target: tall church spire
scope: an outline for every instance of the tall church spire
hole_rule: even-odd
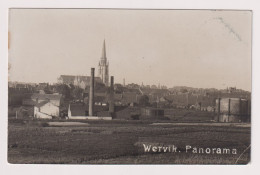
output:
[[[99,66],[98,73],[98,74],[102,81],[106,86],[109,86],[109,66],[106,56],[106,50],[105,39],[103,43],[102,54],[101,59],[98,66]]]
[[[104,39],[102,53],[102,57],[100,58],[106,60],[106,50],[105,39]]]

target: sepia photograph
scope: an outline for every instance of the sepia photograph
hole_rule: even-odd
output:
[[[251,103],[252,81],[252,10],[220,10],[216,9],[192,10],[163,9],[77,8],[9,8],[8,15],[8,118],[7,162],[11,164],[79,164],[90,165],[97,164],[122,165],[131,164],[212,165],[245,165],[251,163]]]

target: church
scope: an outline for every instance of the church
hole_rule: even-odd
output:
[[[106,48],[105,41],[104,39],[103,45],[101,59],[98,66],[98,75],[101,79],[103,83],[107,86],[109,86],[109,62],[107,61],[106,52]]]
[[[107,86],[109,86],[109,62],[107,61],[106,52],[106,48],[105,41],[104,39],[103,45],[101,58],[98,65],[98,77],[95,77],[95,82],[102,83],[103,83]],[[84,89],[88,86],[90,85],[90,76],[84,76],[76,75],[78,76],[70,75],[61,75],[58,79],[58,83],[65,84],[72,84],[81,88]]]

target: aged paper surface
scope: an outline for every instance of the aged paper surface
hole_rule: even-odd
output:
[[[251,30],[252,12],[243,10],[175,10],[99,9],[18,9],[14,8],[9,10],[9,56],[8,107],[8,163],[63,164],[246,164],[250,161],[251,101]]]
[[[231,170],[238,173],[244,172],[251,173],[256,169],[257,153],[255,136],[256,122],[255,114],[257,97],[255,89],[258,84],[254,81],[257,61],[253,59],[257,51],[251,43],[257,41],[255,29],[257,16],[257,7],[244,3],[225,4],[221,7],[217,3],[186,5],[186,11],[183,5],[156,5],[152,4],[131,6],[104,4],[104,6],[86,4],[79,6],[55,3],[42,5],[9,3],[3,6],[9,13],[1,16],[6,17],[6,32],[2,33],[7,42],[1,55],[4,59],[3,72],[4,78],[1,87],[4,108],[1,113],[7,119],[1,120],[6,138],[1,138],[4,148],[1,152],[4,172],[14,173],[18,172],[44,172],[52,174],[54,169],[65,174],[76,172],[110,173],[111,167],[120,174],[141,173],[149,172],[151,174],[166,172],[208,173],[207,167],[211,168],[210,172],[214,174]],[[200,165],[218,165],[218,172],[211,167]],[[112,165],[144,165],[149,166],[110,166]],[[219,166],[220,165],[237,165],[235,166]],[[60,164],[72,165],[65,167]],[[93,166],[102,164],[108,166]],[[43,167],[45,171],[38,171]],[[63,9],[69,7],[75,9]]]

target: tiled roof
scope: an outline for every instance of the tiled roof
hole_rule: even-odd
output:
[[[43,101],[35,105],[37,107],[41,107],[48,103],[48,101]]]

